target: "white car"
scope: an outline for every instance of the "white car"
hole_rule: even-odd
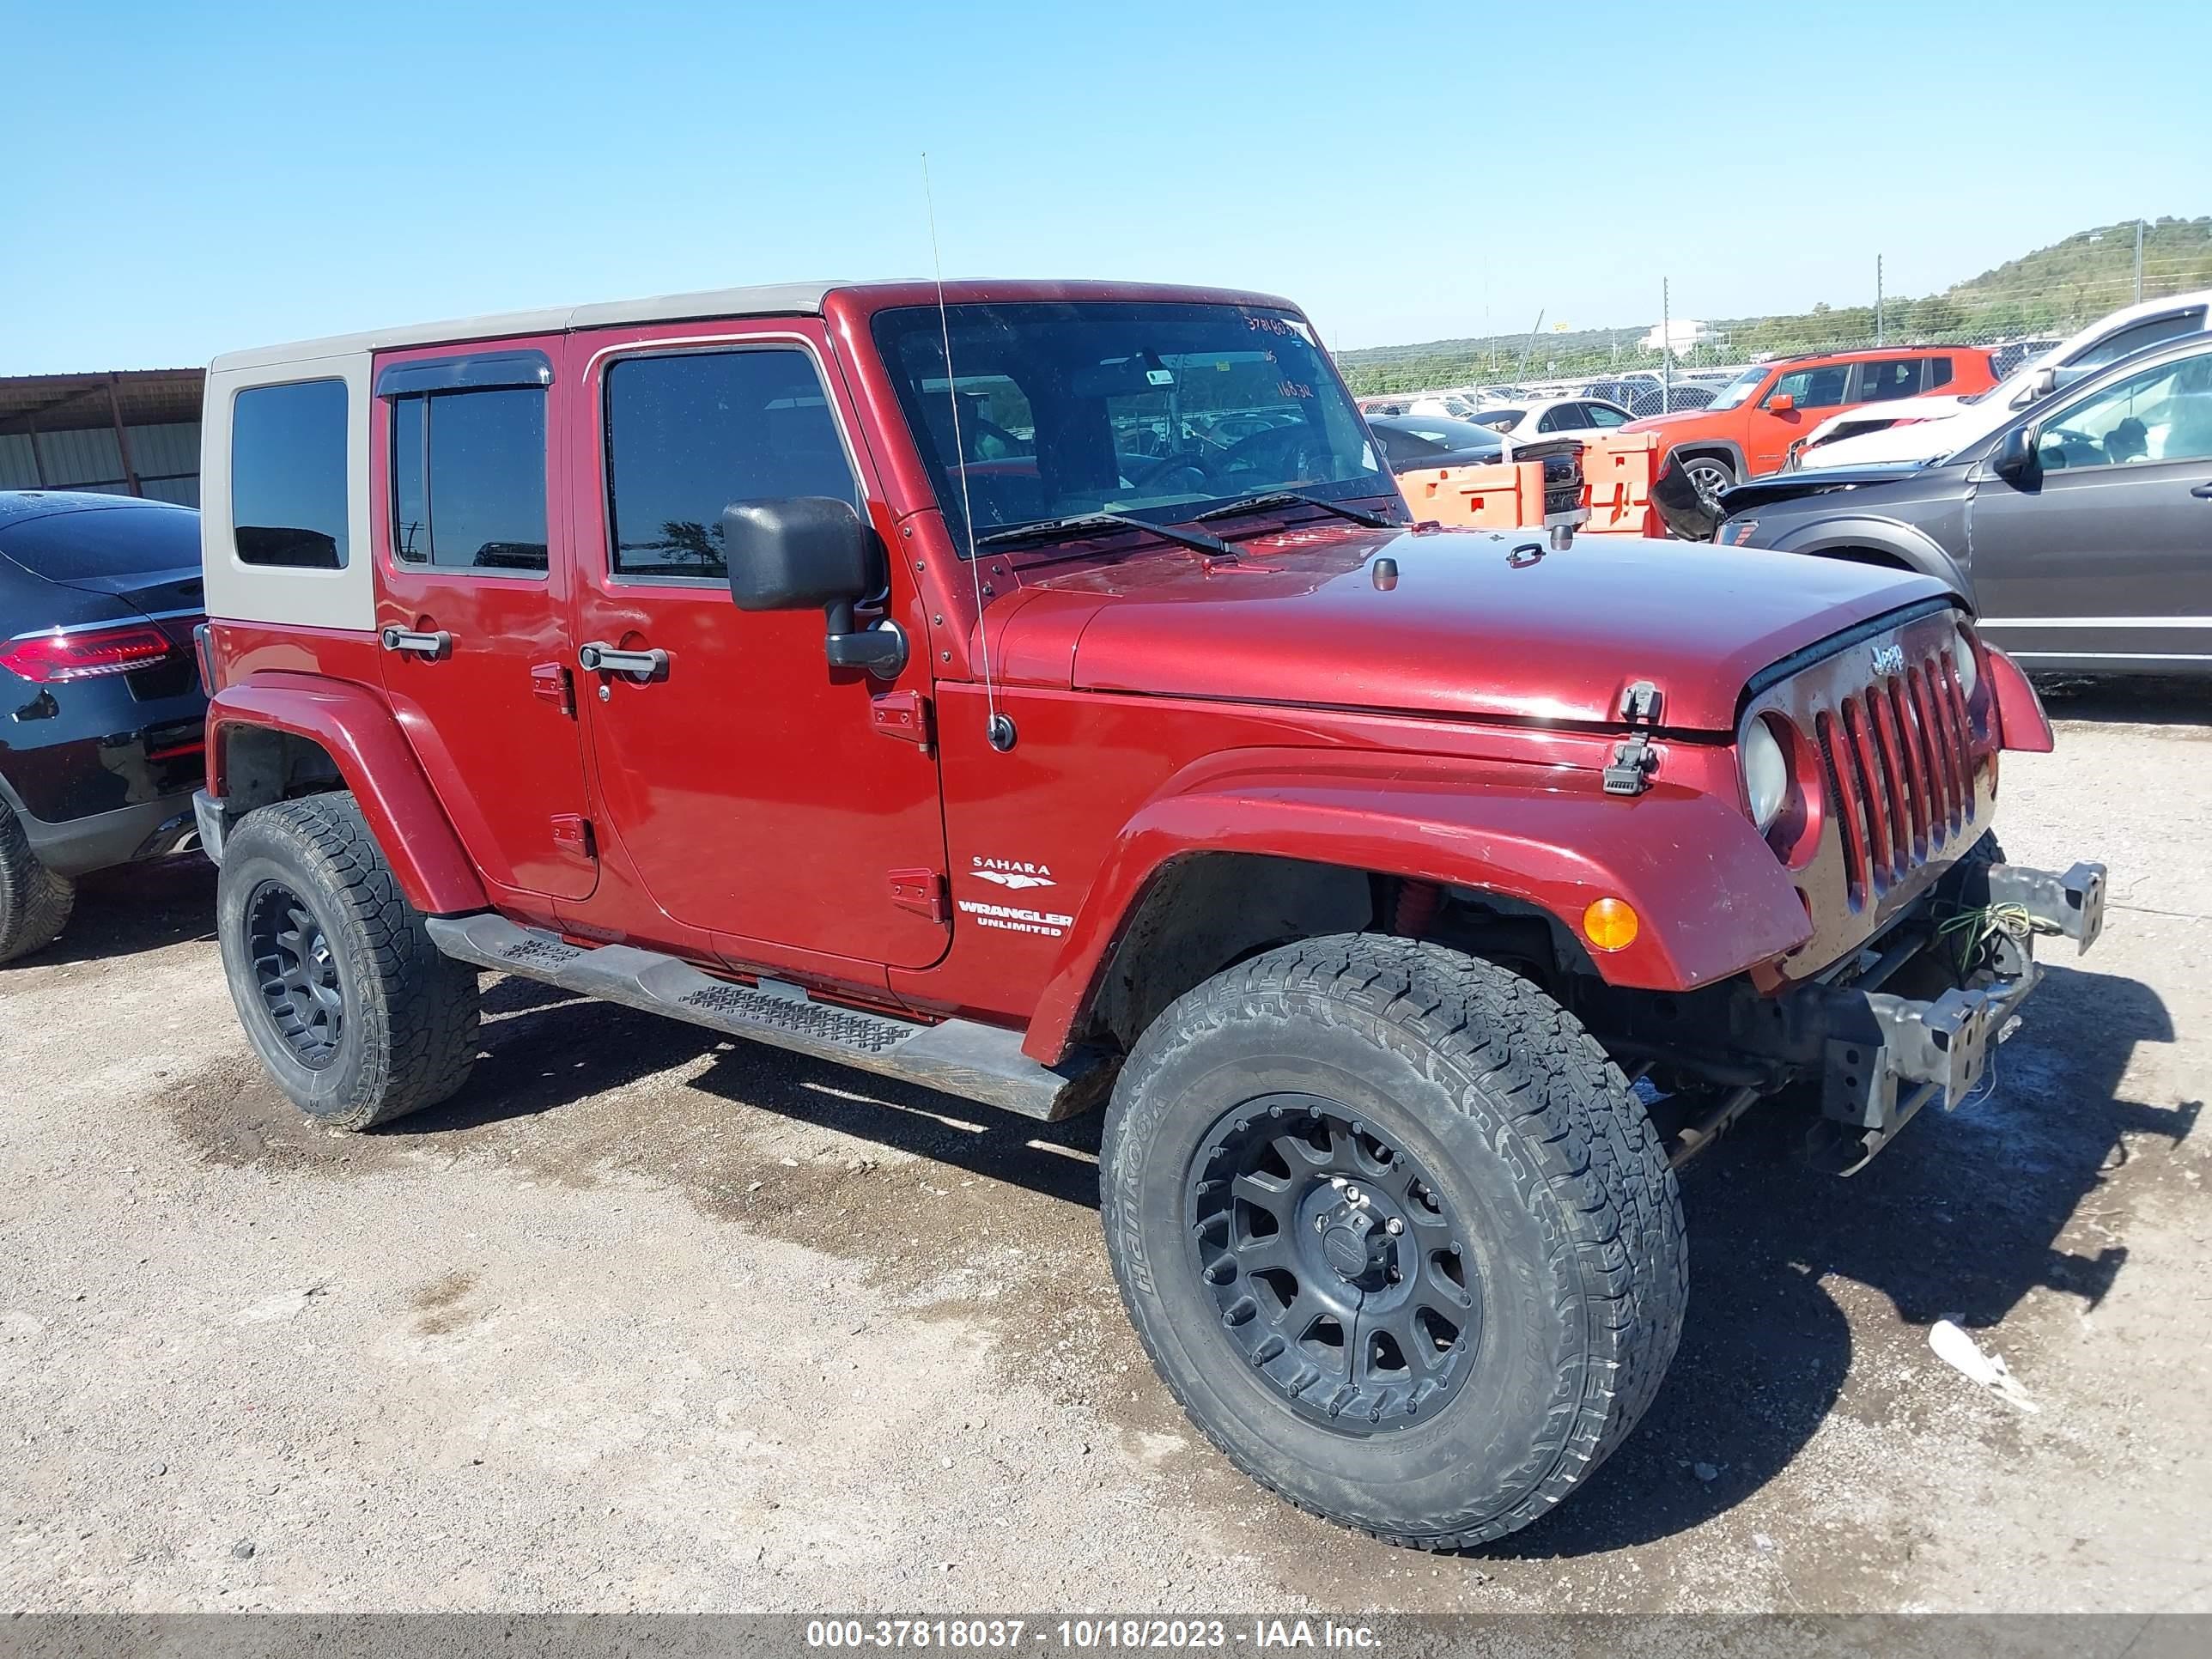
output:
[[[1899,464],[1952,453],[2001,426],[2017,410],[2138,349],[2212,325],[2212,290],[2202,290],[2125,307],[2107,316],[2017,369],[1994,387],[1963,397],[1936,394],[1866,404],[1840,411],[1816,426],[1796,449],[1790,465],[1803,470]]]
[[[1523,401],[1482,407],[1465,417],[1505,436],[1509,446],[1544,437],[1590,434],[1620,428],[1633,418],[1627,410],[1611,402],[1589,398],[1563,398]]]

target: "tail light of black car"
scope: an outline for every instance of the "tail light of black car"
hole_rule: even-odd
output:
[[[24,680],[40,684],[59,684],[120,674],[131,674],[160,665],[181,655],[178,645],[157,624],[150,622],[88,628],[59,628],[19,636],[0,646],[0,665]]]

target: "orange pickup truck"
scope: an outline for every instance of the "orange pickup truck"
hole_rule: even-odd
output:
[[[1923,346],[1847,351],[1788,358],[1748,368],[1706,408],[1652,416],[1630,422],[1621,432],[1657,434],[1661,448],[1654,465],[1673,453],[1685,472],[1705,492],[1716,494],[1743,479],[1778,470],[1786,463],[1791,445],[1842,408],[1940,391],[1962,396],[1996,384],[1989,350],[1961,346]]]

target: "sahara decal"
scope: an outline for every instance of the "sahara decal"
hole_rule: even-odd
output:
[[[1028,861],[975,856],[971,858],[970,875],[1012,890],[1051,887],[1056,884],[1047,865]]]

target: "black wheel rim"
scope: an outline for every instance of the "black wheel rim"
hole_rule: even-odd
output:
[[[278,1037],[301,1063],[315,1070],[328,1066],[335,1057],[344,1030],[343,993],[334,951],[322,925],[301,898],[282,883],[268,882],[255,890],[246,911],[247,945],[263,1010]]]
[[[1463,1387],[1482,1333],[1481,1297],[1468,1233],[1420,1162],[1348,1107],[1319,1097],[1285,1093],[1253,1100],[1224,1113],[1201,1142],[1186,1181],[1185,1219],[1190,1260],[1237,1353],[1297,1414],[1339,1432],[1362,1437],[1400,1431],[1431,1418]]]

